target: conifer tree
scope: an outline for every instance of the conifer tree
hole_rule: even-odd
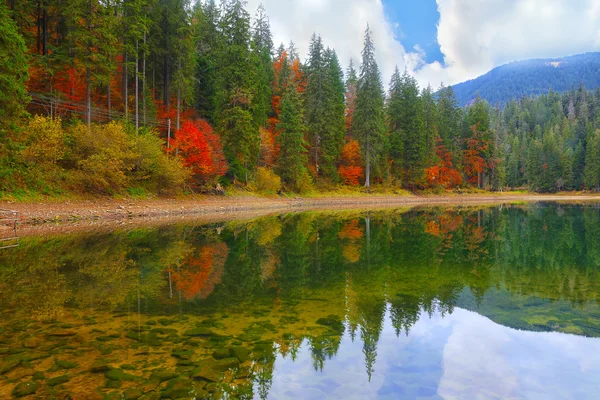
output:
[[[305,130],[303,122],[303,111],[301,98],[294,81],[290,76],[281,102],[280,123],[278,126],[280,132],[277,138],[279,146],[279,153],[277,171],[283,182],[291,189],[295,189],[300,180],[306,173],[307,156],[306,151],[306,144],[304,138]]]
[[[4,2],[0,2],[0,46],[0,135],[4,136],[3,130],[10,127],[22,117],[29,99],[27,95],[26,87],[26,83],[28,79],[28,59],[26,53],[27,51],[23,37],[18,32],[17,26],[10,16],[9,11]]]
[[[361,145],[364,156],[365,168],[365,186],[369,191],[371,184],[371,169],[384,155],[384,151],[386,147],[385,126],[384,101],[380,72],[375,59],[375,50],[369,26],[365,33],[364,46],[357,92],[356,107],[353,119],[353,131]]]
[[[584,172],[584,181],[587,188],[591,190],[600,191],[600,129],[597,129],[593,135],[588,140],[587,147],[585,171]]]
[[[249,174],[257,160],[260,148],[258,127],[253,117],[252,109],[253,99],[256,94],[256,75],[250,47],[251,41],[250,18],[241,0],[227,0],[224,4],[223,16],[220,22],[220,28],[223,35],[224,45],[218,61],[219,71],[219,86],[217,112],[217,123],[222,136],[230,168],[234,179],[243,180],[248,183]]]
[[[214,124],[217,101],[218,79],[219,73],[218,69],[219,51],[221,51],[223,44],[222,36],[219,30],[219,21],[220,11],[214,0],[209,0],[203,4],[199,2],[195,7],[194,16],[196,23],[195,36],[194,34],[196,56],[194,105],[198,114],[210,122]]]
[[[357,89],[358,83],[358,79],[354,65],[353,59],[351,59],[347,70],[346,89],[345,97],[346,113],[346,118],[345,122],[346,132],[347,138],[353,138],[352,128],[352,124],[356,103]]]
[[[258,8],[256,15],[252,36],[252,41],[253,53],[257,77],[256,88],[256,94],[253,99],[253,115],[255,123],[259,126],[266,126],[271,106],[272,90],[272,83],[274,78],[272,54],[273,52],[273,44],[269,21],[262,3]]]

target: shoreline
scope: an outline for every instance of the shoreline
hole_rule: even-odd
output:
[[[121,200],[105,199],[52,202],[20,203],[0,202],[1,209],[19,212],[19,222],[20,226],[43,225],[70,225],[84,222],[93,223],[145,222],[172,219],[182,221],[188,219],[194,220],[203,219],[211,220],[230,219],[246,215],[255,216],[266,214],[319,210],[362,209],[448,205],[472,205],[489,203],[540,202],[548,201],[559,202],[600,202],[600,194],[590,195],[579,195],[559,194],[555,195],[535,194],[496,194],[414,195],[403,196],[381,195],[346,197],[294,198],[285,198],[210,196],[182,199],[125,199]]]

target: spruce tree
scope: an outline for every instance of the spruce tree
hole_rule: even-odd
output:
[[[384,151],[386,147],[385,126],[384,99],[380,73],[375,58],[375,50],[369,26],[365,33],[364,46],[357,93],[356,106],[353,121],[353,131],[361,145],[364,156],[365,168],[365,187],[370,190],[372,167],[384,156]]]
[[[218,62],[223,44],[223,40],[219,28],[219,24],[220,10],[216,4],[215,0],[210,0],[205,3],[197,3],[194,13],[194,20],[196,21],[195,38],[196,61],[195,72],[195,81],[194,104],[199,115],[213,124],[215,123],[219,72],[218,67]]]
[[[584,181],[587,188],[591,190],[600,191],[600,129],[597,129],[594,134],[589,137],[587,145],[586,162],[584,174]]]
[[[345,106],[343,74],[336,52],[328,48],[325,52],[326,83],[325,88],[325,103],[324,118],[326,122],[326,128],[323,133],[322,142],[322,166],[323,176],[333,181],[337,181],[337,166],[341,153],[344,142],[345,134]]]
[[[254,96],[252,105],[254,122],[259,126],[266,126],[271,106],[272,88],[272,84],[274,79],[273,62],[272,58],[273,46],[272,36],[267,15],[262,3],[258,8],[255,19],[252,38],[253,56],[257,73],[256,80],[256,95]]]
[[[301,98],[294,80],[291,76],[287,83],[281,104],[280,121],[278,127],[281,131],[277,138],[280,150],[278,159],[277,172],[286,186],[291,189],[295,190],[300,179],[307,173],[305,168],[308,160],[306,152],[306,144],[304,139],[305,129],[303,122],[303,110]]]
[[[27,51],[23,37],[19,33],[16,24],[12,19],[4,2],[0,2],[0,113],[0,134],[4,134],[3,130],[12,126],[22,116],[29,101],[26,89],[26,83],[28,79],[28,62]]]
[[[223,16],[219,23],[225,45],[219,55],[218,67],[219,71],[219,86],[217,108],[217,125],[222,136],[231,174],[234,179],[243,180],[248,183],[249,174],[253,169],[258,157],[260,147],[258,127],[254,118],[252,106],[257,86],[256,72],[250,48],[251,43],[250,18],[241,0],[227,0],[224,4]]]

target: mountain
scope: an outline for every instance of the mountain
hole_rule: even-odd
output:
[[[452,86],[461,105],[468,105],[478,94],[492,105],[505,103],[514,98],[519,98],[523,96],[534,96],[547,93],[549,89],[559,92],[569,91],[572,87],[576,88],[582,83],[589,90],[600,88],[600,52],[594,52],[566,57],[550,59],[536,59],[514,62],[495,68],[486,74],[474,79]]]

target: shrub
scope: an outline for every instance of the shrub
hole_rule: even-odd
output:
[[[163,151],[163,142],[154,131],[141,130],[139,134],[133,136],[132,141],[132,148],[135,155],[133,160],[131,175],[133,182],[144,187],[151,192],[162,194],[175,194],[181,192],[186,181],[191,174],[183,166],[179,158],[173,157],[169,158]]]
[[[258,167],[256,173],[254,183],[255,190],[262,193],[268,193],[272,194],[276,193],[281,190],[282,183],[281,182],[281,178],[275,174],[272,170],[262,167]]]
[[[78,124],[71,128],[72,147],[71,160],[79,172],[76,177],[76,181],[84,189],[91,192],[108,194],[118,192],[129,186],[129,180],[128,173],[133,169],[137,155],[131,150],[132,142],[121,123],[112,122],[105,125],[93,125],[89,128],[82,124]]]
[[[314,188],[313,182],[311,177],[307,170],[303,170],[300,174],[298,178],[295,186],[294,189],[297,193],[304,193],[311,192]]]
[[[64,156],[65,150],[65,134],[62,128],[60,119],[53,120],[48,117],[38,116],[34,116],[29,122],[21,135],[20,140],[24,147],[20,152],[25,162],[32,165],[43,165],[54,164]]]

